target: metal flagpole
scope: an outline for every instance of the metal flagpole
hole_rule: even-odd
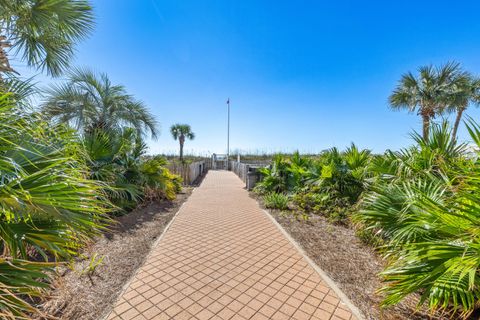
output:
[[[229,157],[230,151],[229,146],[230,128],[230,101],[228,97],[226,104],[227,103],[228,114],[227,119],[227,170],[229,170]]]

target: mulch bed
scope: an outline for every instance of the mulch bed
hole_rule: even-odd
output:
[[[124,286],[143,262],[150,251],[151,247],[162,233],[168,224],[191,193],[192,188],[186,188],[183,193],[179,194],[175,201],[156,201],[140,207],[129,213],[114,219],[118,222],[109,232],[98,238],[88,247],[83,252],[84,258],[75,260],[74,271],[68,268],[59,269],[59,274],[55,279],[48,299],[42,306],[42,311],[50,316],[54,316],[60,319],[79,319],[86,320],[101,319],[110,311]],[[84,272],[88,267],[94,254],[99,258],[103,257],[103,261],[94,271],[92,275]]]
[[[439,315],[429,314],[427,310],[417,310],[416,305],[418,301],[418,296],[412,295],[397,305],[387,309],[379,307],[383,298],[376,292],[383,285],[378,274],[383,270],[385,263],[377,253],[370,247],[361,242],[354,230],[345,226],[332,224],[325,217],[318,215],[311,216],[308,221],[298,220],[288,213],[266,209],[305,251],[310,258],[332,279],[357,308],[361,310],[367,319],[395,320],[400,319],[410,320],[429,319],[450,319]],[[252,194],[255,199],[263,206],[261,199]]]

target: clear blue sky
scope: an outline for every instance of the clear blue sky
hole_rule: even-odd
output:
[[[389,110],[387,99],[401,74],[425,64],[439,64],[452,60],[460,61],[466,69],[480,75],[480,1],[235,1],[93,0],[97,24],[90,38],[79,45],[75,65],[86,66],[108,73],[113,81],[125,85],[130,93],[147,103],[162,125],[162,134],[158,140],[149,142],[152,153],[177,151],[177,143],[170,137],[169,128],[175,122],[190,124],[198,138],[185,144],[188,152],[226,152],[226,98],[231,98],[231,149],[278,151],[299,150],[307,152],[318,151],[333,146],[344,147],[352,142],[378,152],[391,148],[395,149],[409,144],[409,131],[421,128],[418,116]],[[479,120],[480,111],[472,108],[468,113]],[[460,135],[467,138],[463,129]]]

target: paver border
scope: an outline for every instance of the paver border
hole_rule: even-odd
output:
[[[310,265],[320,276],[335,292],[340,298],[342,302],[346,304],[354,315],[360,320],[365,320],[366,318],[363,314],[351,301],[336,284],[311,258],[306,254],[306,252],[296,241],[278,222],[267,210],[261,208],[257,200],[255,200],[263,212],[273,223],[279,230],[290,242],[300,253],[303,257]]]
[[[175,214],[165,228],[162,233],[158,238],[152,245],[149,252],[145,257],[143,261],[136,270],[132,274],[128,281],[123,286],[117,298],[114,302],[109,312],[104,316],[99,318],[103,320],[109,319],[108,318],[113,311],[117,303],[123,295],[135,278],[141,268],[145,263],[159,243],[164,237],[166,233],[176,219],[179,214],[182,210],[184,205],[197,189],[199,187],[194,187],[191,193],[188,197],[180,206]]]

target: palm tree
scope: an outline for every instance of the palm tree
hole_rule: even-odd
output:
[[[0,78],[3,73],[10,73],[14,71],[9,62],[7,53],[11,49],[25,60],[27,65],[46,71],[49,75],[58,76],[66,69],[73,54],[75,43],[86,37],[93,27],[93,12],[88,0],[0,0]]]
[[[183,161],[183,151],[185,139],[188,138],[189,140],[193,140],[195,138],[195,134],[191,131],[191,129],[190,125],[186,124],[176,124],[172,126],[170,130],[173,138],[179,141],[180,149],[180,160]]]
[[[478,271],[480,267],[479,241],[480,207],[480,166],[476,158],[471,156],[466,144],[458,144],[446,122],[432,126],[428,141],[415,132],[412,136],[417,145],[394,153],[389,151],[380,161],[376,161],[371,167],[376,176],[363,198],[361,210],[354,214],[354,221],[361,222],[365,228],[381,238],[382,252],[388,262],[386,270],[382,274],[386,286],[380,291],[385,294],[384,306],[396,304],[410,294],[420,293],[419,305],[427,304],[431,311],[438,309],[451,312],[451,318],[466,318],[473,311],[478,309],[480,275]],[[480,147],[480,126],[470,119],[467,123],[467,129],[476,145]]]
[[[141,136],[150,133],[153,138],[157,138],[157,123],[154,117],[148,110],[144,104],[128,94],[122,85],[113,85],[106,74],[98,74],[89,70],[75,69],[69,73],[67,83],[53,86],[46,91],[46,99],[43,106],[44,113],[49,117],[63,123],[68,123],[75,128],[84,132],[91,132],[97,130],[119,130],[126,127],[134,127]]]
[[[464,112],[472,102],[477,105],[480,104],[480,79],[472,77],[470,74],[465,73],[459,80],[457,86],[457,102],[447,111],[456,113],[456,116],[452,132],[452,136],[456,138],[459,125]]]
[[[462,72],[459,64],[454,62],[450,62],[440,67],[436,68],[432,66],[424,66],[419,68],[419,75],[417,76],[410,72],[403,75],[396,88],[390,96],[389,99],[390,104],[393,109],[407,109],[411,112],[416,111],[422,118],[423,129],[422,134],[424,139],[428,139],[431,120],[437,115],[441,113],[448,108],[454,108],[458,102],[457,93],[455,84],[461,80],[464,73]]]

